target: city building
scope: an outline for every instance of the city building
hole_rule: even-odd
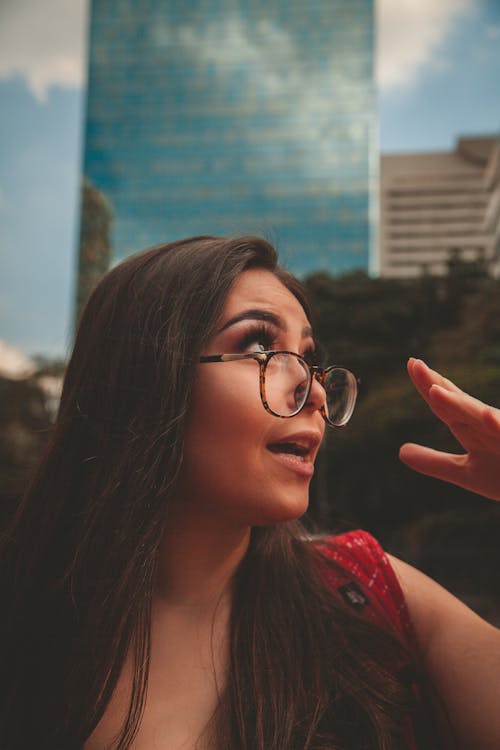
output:
[[[285,264],[300,275],[322,269],[338,273],[356,268],[369,269],[377,238],[378,186],[373,68],[374,0],[190,0],[125,0],[92,0],[89,42],[89,78],[84,143],[84,175],[87,185],[101,193],[113,216],[110,231],[111,253],[115,261],[147,246],[197,234],[260,234],[275,243]]]
[[[446,275],[451,261],[476,262],[492,275],[498,276],[500,269],[500,140],[497,136],[461,137],[453,151],[445,152],[382,155],[380,171],[380,275],[388,277],[417,277],[423,274]]]

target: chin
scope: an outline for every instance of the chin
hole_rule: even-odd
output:
[[[309,494],[307,493],[303,496],[297,496],[293,497],[293,492],[287,497],[274,502],[270,501],[263,510],[261,518],[255,520],[252,525],[259,526],[268,526],[286,522],[296,520],[303,516],[307,512],[309,505]]]

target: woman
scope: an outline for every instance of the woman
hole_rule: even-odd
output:
[[[47,454],[1,546],[3,619],[0,745],[5,750],[30,748],[168,750],[218,748],[270,750],[441,747],[449,727],[462,747],[500,747],[499,700],[500,634],[427,577],[396,559],[388,560],[368,534],[313,543],[295,522],[307,509],[309,481],[326,424],[345,424],[355,403],[355,379],[345,370],[316,368],[310,312],[298,282],[277,266],[274,249],[261,239],[197,237],[158,247],[127,259],[103,278],[85,309],[66,376],[58,418]],[[499,499],[498,458],[499,412],[483,406],[421,363],[411,359],[409,375],[434,412],[449,425],[469,453],[464,457],[445,456],[417,446],[404,445],[400,457],[414,468]]]

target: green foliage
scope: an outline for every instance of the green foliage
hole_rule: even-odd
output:
[[[327,474],[326,482],[331,500],[326,506],[327,525],[334,525],[341,518],[374,531],[383,539],[389,540],[402,528],[430,513],[470,509],[478,502],[469,493],[442,482],[418,475],[406,468],[398,459],[399,447],[405,442],[416,442],[442,450],[462,453],[463,449],[420,399],[405,375],[402,373],[376,385],[361,402],[351,422],[345,429],[329,432],[322,459],[322,468]],[[447,373],[455,382],[484,400],[494,401],[500,391],[500,368],[449,368]]]
[[[306,280],[306,287],[318,316],[317,327],[319,338],[331,361],[350,367],[365,383],[397,370],[410,354],[425,357],[428,351],[433,329],[433,321],[440,318],[436,286],[383,279],[371,279],[366,274],[360,272],[335,279],[324,274],[315,275]]]
[[[342,521],[372,530],[388,545],[431,513],[476,512],[477,499],[453,486],[414,474],[398,461],[398,450],[403,441],[417,442],[446,450],[458,450],[454,440],[428,410],[411,385],[404,370],[408,356],[421,356],[466,390],[489,403],[500,404],[500,281],[486,278],[476,270],[469,274],[463,263],[451,264],[449,276],[441,280],[425,276],[413,282],[371,278],[361,271],[336,278],[320,272],[306,280],[307,291],[317,312],[316,329],[327,353],[326,360],[350,367],[361,379],[360,400],[352,421],[344,430],[333,430],[320,454],[312,495],[312,517],[333,528]],[[46,397],[34,380],[18,382],[0,379],[0,464],[1,500],[5,505],[22,492],[43,449],[51,423]],[[42,373],[61,375],[64,364],[43,362]]]
[[[0,377],[0,520],[5,519],[12,510],[19,497],[23,492],[29,479],[42,455],[51,425],[51,419],[45,394],[33,378],[27,380],[15,381]]]
[[[479,535],[486,502],[459,488],[412,472],[398,460],[398,451],[403,442],[414,442],[452,452],[464,452],[449,432],[433,415],[415,391],[406,374],[405,366],[408,356],[421,357],[468,392],[488,403],[500,406],[500,283],[461,263],[451,264],[449,276],[443,279],[424,277],[413,282],[370,278],[361,272],[336,279],[320,273],[307,279],[306,286],[319,318],[317,328],[329,362],[347,365],[362,379],[360,396],[354,416],[346,429],[330,431],[318,460],[312,495],[311,517],[328,528],[365,527],[379,537],[383,544],[441,577],[444,583],[459,593],[464,591],[464,574],[456,581],[435,552],[440,537],[454,536],[457,543],[473,527]],[[500,508],[488,506],[488,526],[496,519],[496,529],[500,524]],[[463,551],[454,556],[470,562],[476,552],[462,541]],[[483,552],[500,565],[498,542]],[[489,586],[476,578],[476,590],[484,592]],[[450,522],[452,531],[446,535],[444,531]],[[490,591],[489,603],[497,594]]]

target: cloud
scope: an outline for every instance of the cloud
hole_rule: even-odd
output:
[[[344,137],[349,140],[364,140],[367,136],[365,123],[340,125],[334,122],[338,116],[337,101],[328,93],[335,89],[351,101],[360,96],[358,80],[362,80],[362,60],[352,59],[340,68],[337,63],[334,49],[328,59],[321,59],[321,64],[305,65],[302,54],[291,34],[268,19],[264,19],[251,26],[237,14],[228,15],[223,22],[173,26],[159,18],[151,30],[151,43],[156,46],[170,49],[176,57],[183,56],[200,64],[203,69],[214,69],[218,75],[213,85],[230,91],[234,97],[241,96],[241,112],[254,108],[253,96],[267,96],[276,113],[276,121],[286,122],[287,139],[293,141],[302,169],[310,168],[317,174],[318,162],[325,170],[342,168],[349,154],[348,150],[332,150],[332,128],[344,129]],[[239,90],[235,90],[235,73],[240,65],[242,70],[252,70],[248,87],[241,85]],[[254,126],[245,124],[243,119],[240,126],[240,136],[251,142],[255,137]],[[275,154],[269,152],[253,155],[254,162],[265,157],[267,163],[274,158],[280,163],[280,151]]]
[[[0,338],[0,375],[14,380],[30,377],[35,371],[35,366],[31,359],[19,350],[9,344]]]
[[[152,39],[155,44],[166,47],[171,44],[204,65],[213,64],[221,76],[231,72],[235,66],[240,65],[252,70],[252,75],[258,83],[259,89],[271,93],[283,91],[283,84],[290,88],[300,84],[298,69],[298,53],[291,38],[286,31],[278,27],[269,20],[262,20],[250,28],[238,15],[228,15],[224,22],[210,23],[199,26],[182,25],[174,27],[160,21],[152,28]]]
[[[435,69],[447,67],[447,62],[440,57],[443,43],[456,22],[465,14],[474,12],[476,4],[474,0],[377,0],[377,80],[380,86],[385,89],[412,86],[425,64],[432,64]]]
[[[58,85],[67,88],[78,88],[82,86],[85,78],[85,48],[86,22],[88,9],[86,0],[7,0],[3,0],[0,10],[0,79],[18,75],[25,79],[30,90],[39,101],[45,102],[50,86]]]
[[[38,100],[45,101],[50,86],[57,85],[69,88],[82,87],[85,76],[85,34],[89,0],[3,0],[0,10],[0,79],[14,75],[22,75]],[[376,65],[378,82],[384,89],[412,85],[425,64],[446,65],[445,61],[439,61],[439,53],[444,40],[458,18],[474,8],[476,0],[378,0],[376,4],[378,45]],[[270,42],[278,44],[287,59],[294,55],[285,33],[264,22],[260,34],[266,45],[255,44],[237,24],[226,30],[228,34],[223,37],[218,30],[216,45],[212,46],[210,27],[205,35],[205,52],[219,57],[213,62],[221,64],[243,59],[262,63],[262,50],[269,49]],[[156,32],[156,43],[169,36],[169,30],[160,24]],[[194,39],[189,37],[190,29],[184,28],[184,37],[179,40],[184,47],[193,46]],[[271,73],[266,80],[269,87],[278,84],[277,78]],[[493,25],[488,33],[491,38],[498,38],[499,28]]]

